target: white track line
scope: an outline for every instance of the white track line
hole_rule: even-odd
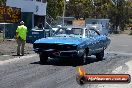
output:
[[[118,54],[123,55],[132,56],[132,53],[128,53],[116,51],[112,51],[108,52],[106,50],[105,54],[109,53],[114,54]]]
[[[2,61],[0,61],[0,65],[3,65],[9,63],[16,62],[20,60],[22,60],[36,56],[38,55],[36,54],[30,54],[32,55],[18,57],[13,59],[6,60]]]

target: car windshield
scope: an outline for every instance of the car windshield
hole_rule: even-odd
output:
[[[83,35],[83,29],[81,28],[63,28],[65,29],[60,29],[54,34],[58,35],[62,34],[61,35],[63,34],[64,36],[64,34],[69,35]]]

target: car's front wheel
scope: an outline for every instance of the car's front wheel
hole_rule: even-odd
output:
[[[40,55],[39,53],[40,61],[41,65],[42,64],[46,63],[48,59],[48,55],[43,53],[41,53]]]
[[[104,54],[104,50],[100,52],[101,53],[96,54],[96,58],[99,60],[103,60]]]
[[[84,52],[82,56],[80,58],[80,62],[83,64],[87,63],[86,62],[87,54],[85,49]]]

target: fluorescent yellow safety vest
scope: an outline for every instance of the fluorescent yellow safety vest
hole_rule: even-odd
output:
[[[26,26],[22,25],[20,26],[18,26],[16,32],[18,33],[17,37],[19,37],[23,40],[26,40],[27,33],[28,31]]]

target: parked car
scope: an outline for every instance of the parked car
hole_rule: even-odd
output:
[[[104,51],[108,46],[110,43],[110,39],[105,35],[101,35],[97,30],[93,29],[82,28],[76,27],[72,27],[66,28],[68,27],[62,27],[64,28],[59,28],[53,35],[52,37],[42,38],[35,41],[33,45],[34,51],[39,54],[40,60],[40,62],[45,63],[48,59],[48,57],[54,58],[57,57],[65,58],[69,58],[69,57],[77,59],[83,63],[87,62],[86,61],[86,57],[91,55],[95,55],[97,59],[102,60],[104,56]]]

